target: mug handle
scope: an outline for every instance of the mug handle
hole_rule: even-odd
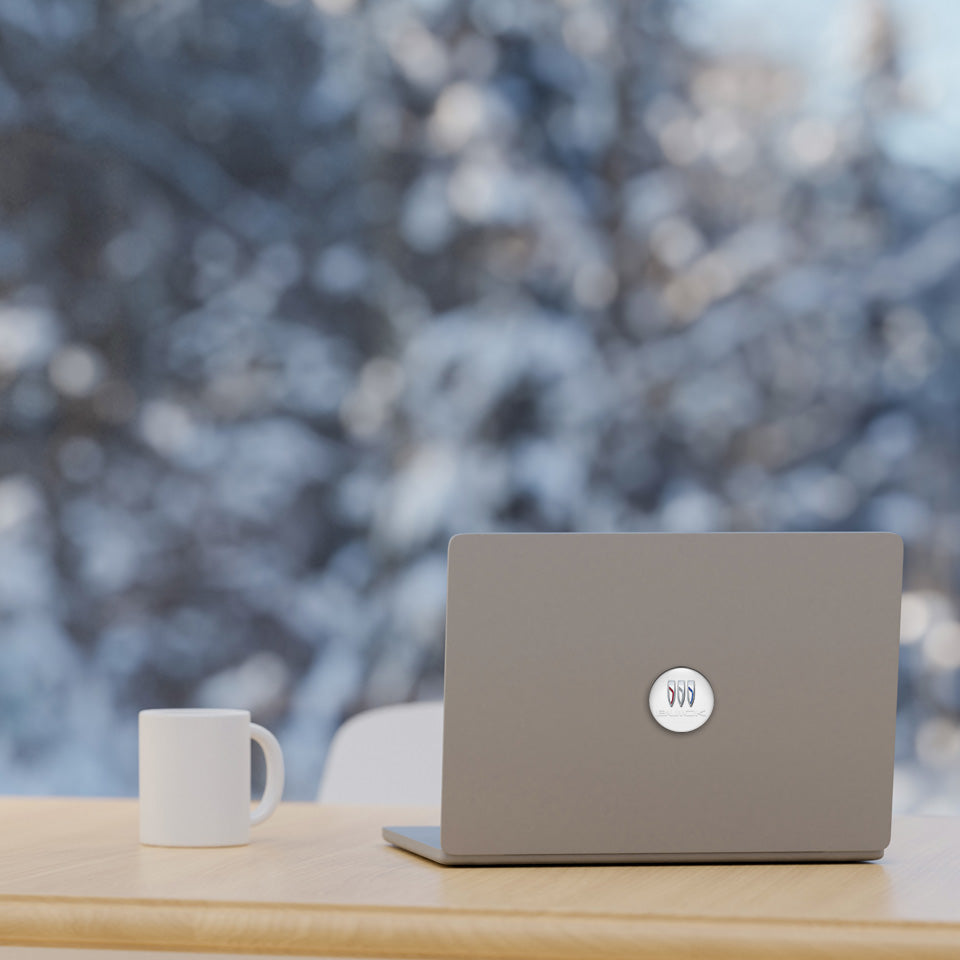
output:
[[[284,788],[285,770],[281,747],[275,736],[265,728],[257,724],[250,723],[250,738],[259,745],[263,751],[266,763],[265,785],[261,801],[251,813],[251,825],[255,826],[267,820],[276,810],[280,802]]]

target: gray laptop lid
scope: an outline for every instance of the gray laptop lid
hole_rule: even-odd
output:
[[[485,534],[456,536],[449,547],[441,846],[453,855],[622,854],[632,853],[697,854],[882,850],[889,842],[897,677],[902,544],[895,535],[876,533],[803,534]],[[693,732],[677,733],[658,725],[651,711],[651,687],[664,670],[684,666],[708,679],[716,699],[709,719]]]

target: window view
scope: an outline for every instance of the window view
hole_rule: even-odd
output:
[[[960,814],[960,73],[955,53],[960,7],[950,3],[564,0],[5,0],[0,3],[0,793],[135,794],[137,789],[137,710],[148,707],[245,707],[284,742],[288,799],[314,798],[331,733],[362,708],[442,696],[447,539],[461,531],[893,530],[905,539],[895,810]]]

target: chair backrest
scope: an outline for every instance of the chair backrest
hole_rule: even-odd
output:
[[[326,760],[318,797],[318,802],[348,804],[374,803],[394,805],[440,805],[441,791],[443,705],[439,702],[422,702],[383,707],[357,714],[342,725],[333,738]]]

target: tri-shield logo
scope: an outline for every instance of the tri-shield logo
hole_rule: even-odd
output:
[[[692,679],[678,681],[674,680],[667,681],[666,693],[668,706],[672,708],[675,704],[682,708],[685,705],[691,708],[694,704],[696,695],[696,681]]]

